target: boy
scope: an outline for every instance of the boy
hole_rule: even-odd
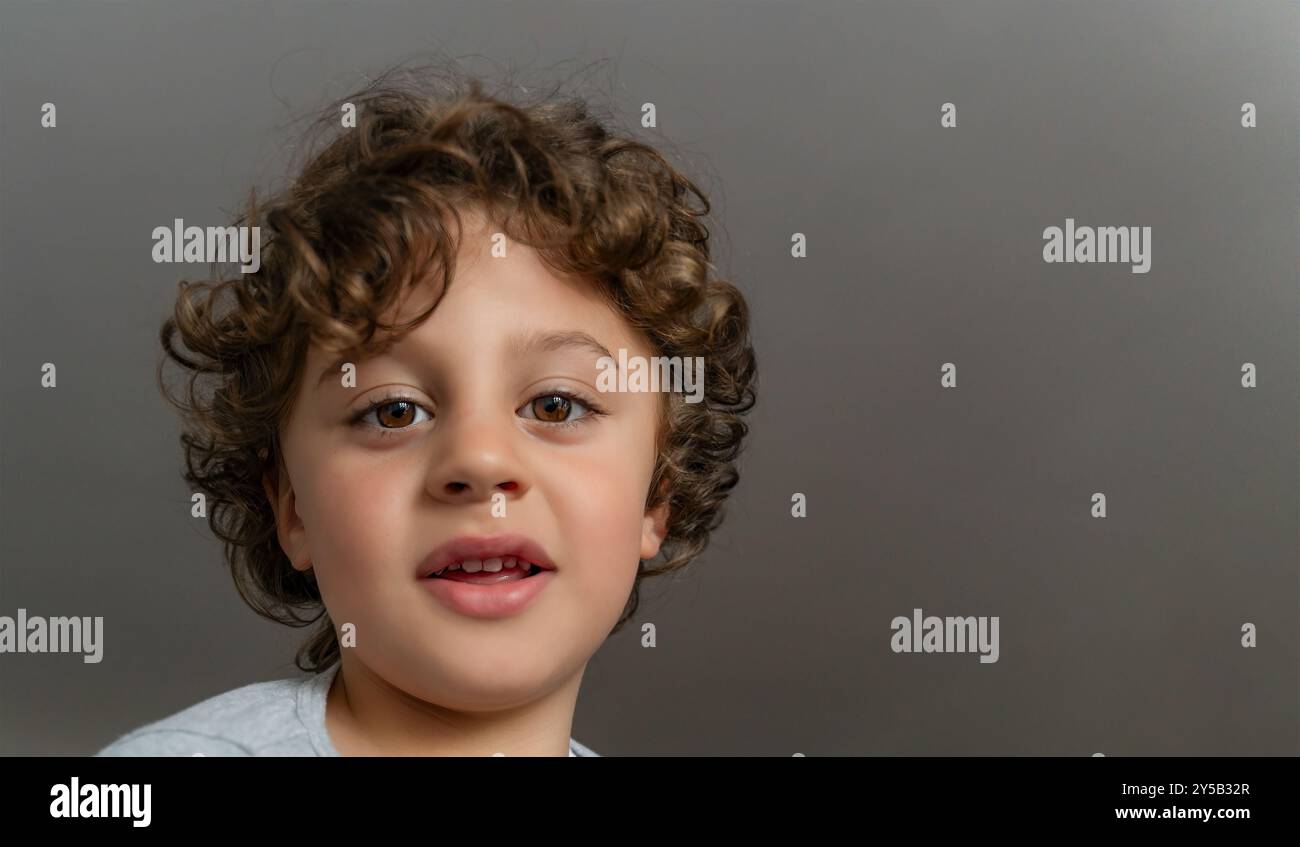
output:
[[[635,613],[641,579],[681,569],[703,550],[737,476],[735,465],[754,398],[755,366],[745,301],[732,285],[714,277],[702,217],[710,205],[694,185],[645,144],[611,135],[577,99],[515,106],[485,94],[478,80],[456,90],[392,84],[383,78],[352,99],[357,119],[308,164],[292,187],[266,205],[253,200],[240,223],[261,226],[263,248],[259,270],[234,280],[185,285],[161,335],[166,358],[189,370],[190,390],[171,400],[186,416],[187,481],[215,504],[210,518],[242,595],[258,613],[290,625],[317,624],[296,662],[311,678],[252,684],[214,697],[120,737],[100,755],[598,755],[569,736],[580,685],[589,657]],[[690,403],[680,391],[598,391],[599,361],[699,356],[704,364],[703,401]],[[195,390],[203,377],[216,381],[210,393]]]

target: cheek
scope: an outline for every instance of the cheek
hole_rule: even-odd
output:
[[[415,568],[415,562],[406,563],[401,557],[404,553],[394,541],[402,537],[401,520],[406,511],[402,506],[402,492],[408,489],[393,475],[401,473],[400,468],[389,463],[348,462],[336,459],[323,461],[314,467],[310,482],[308,507],[302,516],[308,535],[314,567],[325,591],[331,586],[344,587],[351,596],[361,596],[387,582],[376,578],[404,567]]]
[[[570,556],[584,583],[595,593],[617,595],[620,602],[626,598],[638,568],[646,496],[654,458],[649,439],[652,435],[638,430],[601,445],[601,449],[568,456],[555,474],[548,474],[547,502],[552,504],[558,529]]]

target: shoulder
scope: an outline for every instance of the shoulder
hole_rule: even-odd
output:
[[[569,747],[570,745],[570,757],[600,757],[600,755],[574,739],[570,738]]]
[[[169,716],[137,728],[121,736],[98,752],[96,756],[236,756],[313,754],[299,708],[300,694],[312,679],[283,679],[251,684],[213,696]]]

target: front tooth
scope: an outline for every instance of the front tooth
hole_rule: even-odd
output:
[[[461,562],[463,571],[467,573],[475,573],[483,570],[483,562],[479,560],[468,559]]]
[[[503,562],[501,558],[490,558],[483,561],[482,566],[484,571],[489,572],[498,572],[502,570]]]

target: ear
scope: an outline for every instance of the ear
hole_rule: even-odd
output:
[[[274,514],[277,528],[277,536],[282,548],[295,570],[305,571],[311,568],[311,557],[305,528],[296,511],[296,499],[291,481],[286,473],[280,473],[283,467],[277,459],[277,464],[268,469],[262,477],[263,487]]]
[[[640,554],[642,560],[650,559],[657,555],[667,532],[667,521],[669,513],[669,503],[665,502],[660,505],[646,511],[644,516]]]

